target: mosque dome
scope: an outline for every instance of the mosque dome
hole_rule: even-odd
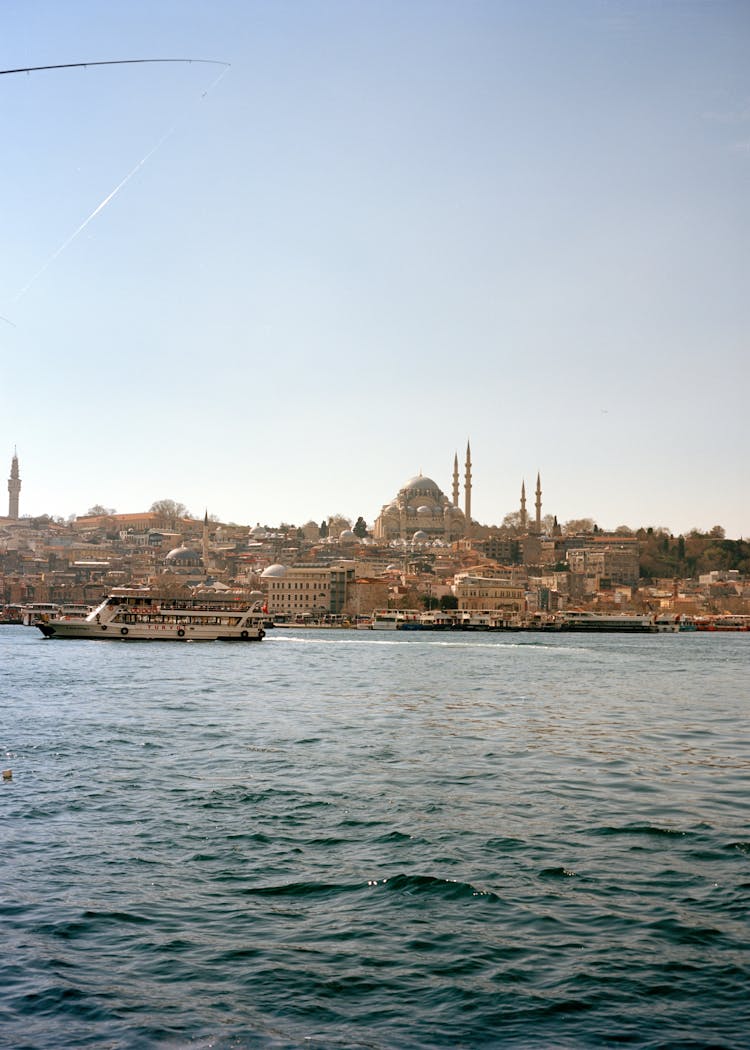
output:
[[[165,563],[172,565],[199,566],[201,563],[201,555],[183,544],[179,547],[172,549],[165,557]]]
[[[412,541],[418,543],[427,542],[429,538],[426,532],[419,530],[413,534]]]
[[[261,574],[261,578],[277,578],[284,577],[287,571],[285,566],[278,563],[274,563],[266,568]]]
[[[402,490],[409,494],[433,495],[439,499],[442,494],[438,485],[430,478],[422,475],[418,475],[407,481]]]
[[[344,544],[350,544],[358,542],[358,538],[351,529],[346,529],[341,531],[339,537],[339,541]]]
[[[417,507],[417,514],[422,515],[433,515],[434,511],[433,507],[425,504]]]

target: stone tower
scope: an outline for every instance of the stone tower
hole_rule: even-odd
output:
[[[21,481],[19,473],[18,458],[15,448],[11,466],[11,473],[8,481],[9,503],[9,509],[8,514],[9,518],[16,520],[19,518],[19,498],[21,486]]]

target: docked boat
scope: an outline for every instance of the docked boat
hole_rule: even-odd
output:
[[[695,624],[697,631],[707,631],[711,632],[724,631],[737,631],[746,632],[750,631],[750,615],[742,614],[722,614],[708,617],[704,617],[696,618]]]
[[[416,610],[377,610],[373,612],[371,626],[372,630],[413,630],[419,628],[420,612]]]
[[[43,617],[36,625],[46,638],[116,640],[237,641],[260,641],[264,636],[264,614],[258,602],[240,598],[205,596],[187,598],[159,596],[148,589],[118,588],[85,617],[54,615]]]
[[[601,613],[588,610],[579,611],[568,610],[559,614],[555,621],[555,628],[562,631],[620,632],[641,633],[650,633],[655,631],[654,617],[650,614],[622,613]]]
[[[681,618],[680,614],[670,613],[659,613],[654,620],[654,629],[660,633],[678,633],[681,629]]]
[[[35,626],[49,618],[58,616],[60,611],[60,607],[58,603],[44,602],[36,602],[26,604],[21,607],[21,612],[22,622],[24,626]]]

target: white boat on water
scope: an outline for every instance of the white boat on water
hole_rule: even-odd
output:
[[[650,614],[624,613],[602,613],[586,610],[581,611],[569,610],[556,615],[554,628],[563,631],[623,632],[644,633],[655,632],[654,617]]]
[[[258,603],[242,598],[207,596],[185,598],[160,596],[147,589],[118,588],[85,617],[52,615],[42,619],[36,625],[46,638],[61,639],[213,641],[260,641],[264,636],[264,614]]]
[[[670,613],[659,613],[654,620],[654,630],[660,633],[678,633],[681,629],[681,618],[680,614]]]
[[[21,606],[21,612],[22,622],[24,626],[36,626],[46,618],[59,615],[60,607],[58,603],[44,602],[35,602],[26,604]]]
[[[377,610],[373,612],[371,626],[372,630],[396,630],[415,629],[419,627],[420,612],[416,610],[397,610]]]

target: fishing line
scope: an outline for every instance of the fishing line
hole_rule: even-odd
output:
[[[176,130],[188,114],[183,114],[146,153],[138,162],[105,197],[72,233],[55,250],[24,286],[19,290],[11,301],[16,305],[54,261],[70,246],[89,224],[117,195],[153,155]],[[32,67],[15,70],[0,70],[0,75],[53,69],[76,68],[101,65],[115,65],[166,62],[197,62],[224,66],[223,70],[201,94],[198,103],[202,101],[227,73],[230,64],[216,60],[196,59],[130,59],[83,63],[72,63],[48,66]]]

